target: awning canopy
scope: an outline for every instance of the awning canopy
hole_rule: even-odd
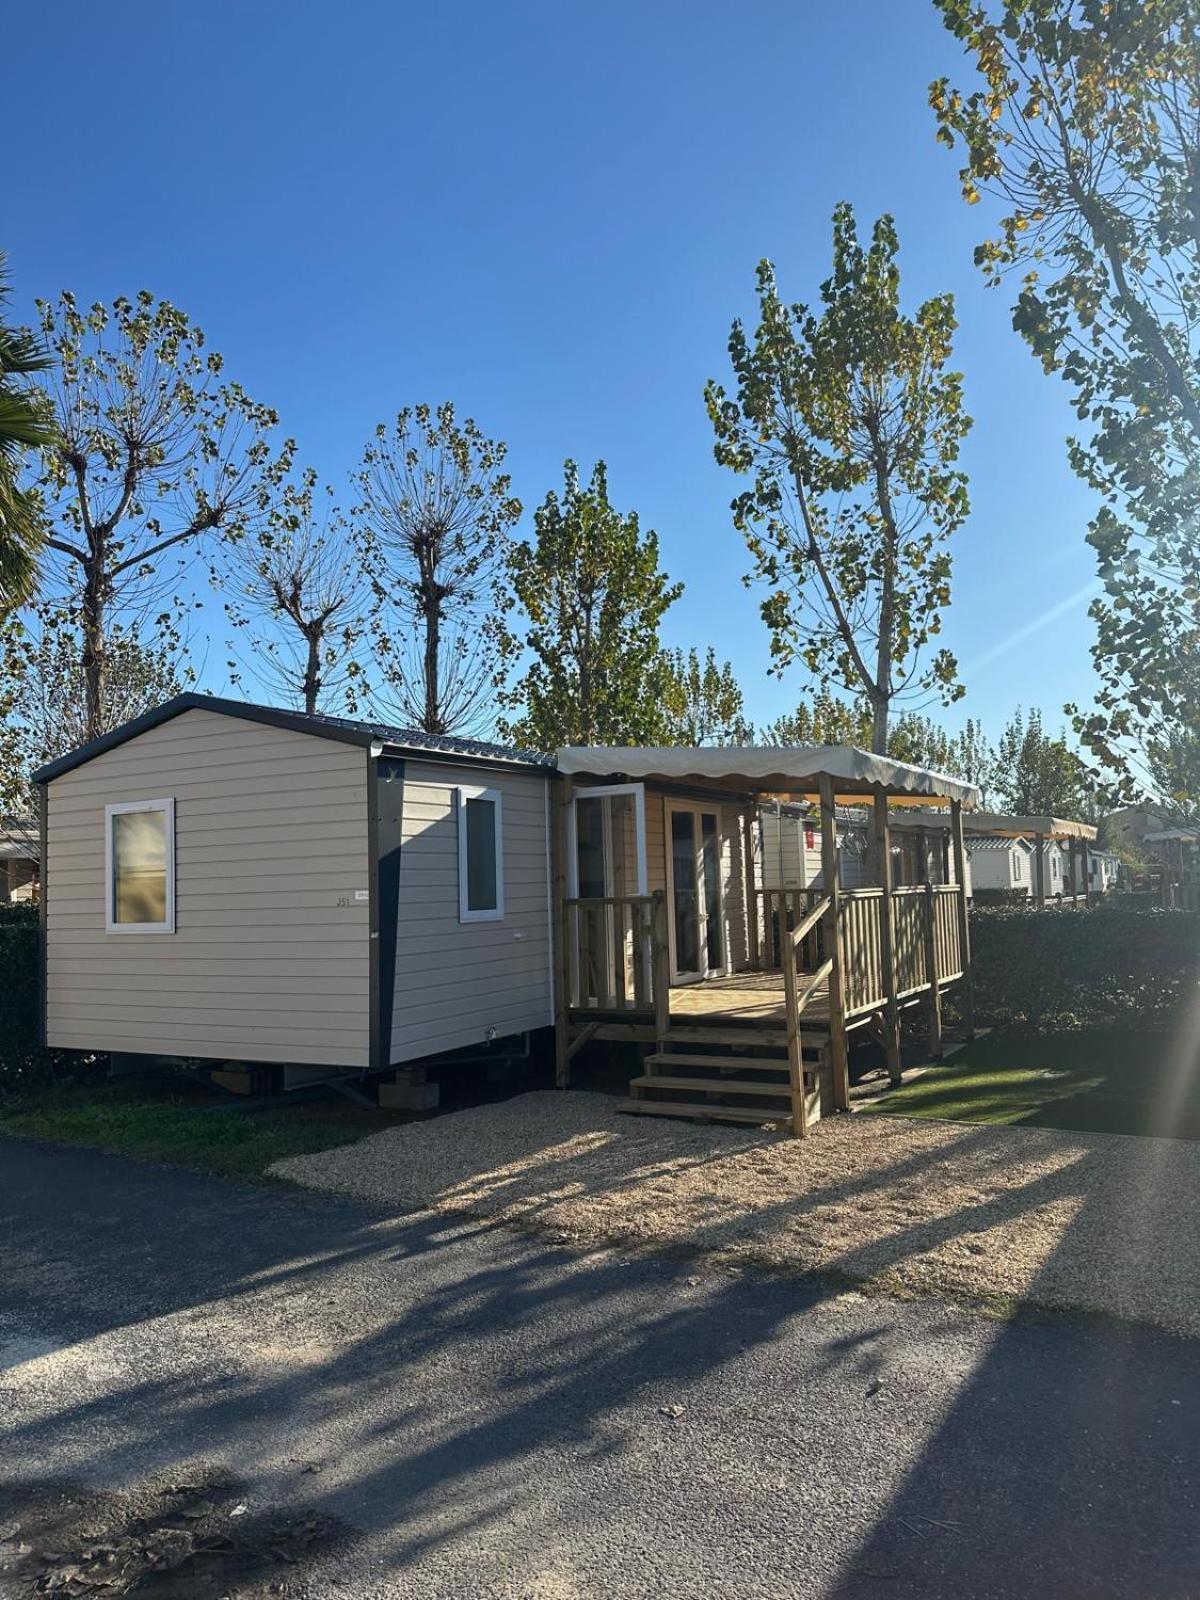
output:
[[[978,788],[950,777],[849,747],[596,747],[563,747],[556,753],[559,770],[566,775],[651,781],[787,799],[816,799],[821,776],[832,778],[838,803],[861,802],[881,786],[895,804],[928,805],[931,800],[958,801],[967,809],[978,805]]]
[[[1008,838],[1034,838],[1038,836],[1053,839],[1080,839],[1091,841],[1096,839],[1099,830],[1094,826],[1082,822],[1048,816],[1021,816],[976,812],[964,826],[968,833],[988,834]]]

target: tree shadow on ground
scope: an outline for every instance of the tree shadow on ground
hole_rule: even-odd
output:
[[[982,1367],[964,1370],[957,1332],[931,1319],[925,1356],[934,1374],[947,1363],[946,1416],[905,1438],[906,1377],[895,1366],[899,1339],[888,1307],[848,1332],[836,1310],[840,1286],[822,1278],[697,1277],[684,1264],[538,1248],[493,1225],[424,1214],[381,1219],[355,1207],[255,1191],[72,1151],[66,1188],[55,1153],[27,1146],[4,1166],[10,1227],[3,1265],[4,1315],[15,1324],[55,1330],[66,1347],[31,1355],[27,1341],[5,1382],[27,1398],[4,1443],[7,1471],[35,1474],[66,1457],[91,1481],[142,1479],[198,1460],[234,1463],[261,1500],[338,1518],[377,1537],[389,1572],[429,1571],[452,1549],[488,1594],[487,1575],[535,1558],[551,1562],[594,1533],[597,1515],[619,1523],[655,1505],[659,1525],[673,1528],[675,1592],[684,1592],[689,1540],[715,1544],[749,1526],[779,1595],[823,1592],[942,1595],[1176,1593],[1182,1558],[1199,1559],[1187,1463],[1197,1442],[1194,1406],[1170,1407],[1182,1366],[1200,1379],[1195,1354],[1143,1333],[1019,1323],[999,1330]],[[1013,1216],[1042,1199],[1032,1186],[897,1232],[845,1269],[875,1271],[979,1223],[997,1205]],[[703,1458],[728,1528],[697,1518],[679,1451]],[[1095,1202],[1079,1169],[1080,1210],[1102,1203],[1108,1238],[1123,1241],[1111,1195]],[[906,1484],[890,1503],[886,1479],[898,1450],[911,1462]],[[895,1169],[859,1180],[859,1199],[901,1181]],[[922,1173],[916,1158],[896,1166],[908,1182]],[[532,1486],[556,1483],[552,1507]]]

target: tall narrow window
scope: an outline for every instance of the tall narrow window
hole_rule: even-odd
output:
[[[460,921],[501,920],[504,914],[502,824],[502,798],[498,790],[463,788],[458,789],[458,839]]]
[[[175,852],[174,799],[118,803],[106,807],[106,929],[111,932],[175,932]]]

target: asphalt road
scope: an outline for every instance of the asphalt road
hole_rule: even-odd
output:
[[[239,1186],[99,1155],[3,1139],[0,1151],[0,1534],[47,1483],[137,1495],[149,1485],[230,1473],[250,1522],[319,1513],[345,1527],[343,1542],[287,1569],[286,1582],[316,1596],[552,1600],[647,1596],[934,1600],[938,1597],[1179,1597],[1200,1595],[1200,1346],[1141,1331],[1058,1321],[997,1324],[936,1305],[875,1301],[809,1281],[702,1275],[679,1263],[569,1253],[487,1226],[420,1217],[384,1219],[329,1201]]]

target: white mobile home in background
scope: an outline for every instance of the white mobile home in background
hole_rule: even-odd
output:
[[[1030,897],[1033,891],[1033,845],[1024,838],[1004,838],[985,836],[968,836],[966,844],[974,890],[1000,890]]]

